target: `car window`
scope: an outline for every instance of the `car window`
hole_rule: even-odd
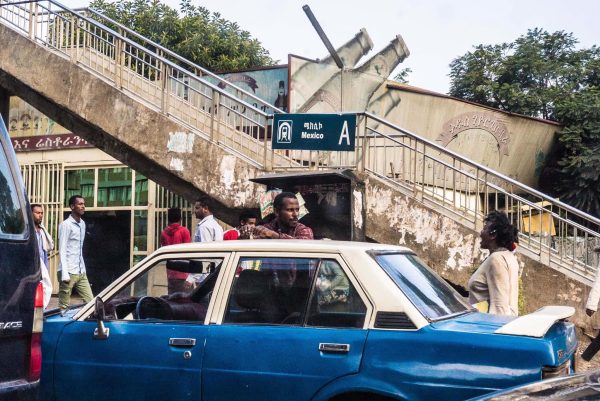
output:
[[[415,306],[424,316],[432,320],[439,319],[446,316],[468,311],[473,308],[453,289],[442,279],[425,265],[419,258],[412,254],[396,253],[373,254],[376,261],[381,266]]]
[[[334,260],[324,260],[317,258],[249,258],[240,258],[233,283],[223,323],[250,324],[302,325],[326,327],[362,327],[366,310],[365,306],[338,262]]]
[[[0,237],[19,235],[20,236],[24,234],[26,229],[25,218],[25,209],[18,195],[17,187],[15,183],[11,172],[6,153],[2,151],[3,143],[0,143]]]
[[[338,262],[334,260],[322,260],[317,274],[317,278],[310,305],[307,321],[307,325],[323,327],[352,327],[359,328],[363,327],[366,313],[366,306],[356,291],[354,287]]]
[[[222,262],[222,259],[199,259],[171,259],[161,261],[151,267],[115,295],[105,301],[105,309],[108,320],[128,320],[185,321],[204,322],[207,310]]]

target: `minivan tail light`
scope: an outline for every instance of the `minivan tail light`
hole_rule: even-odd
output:
[[[31,337],[29,366],[28,379],[31,382],[39,380],[42,366],[42,361],[41,338],[43,326],[43,301],[44,297],[42,284],[41,282],[37,285],[34,302],[34,312],[32,333]]]
[[[36,289],[34,304],[34,308],[43,308],[44,294],[43,289],[43,285],[40,281]]]
[[[31,383],[40,379],[42,365],[42,360],[41,337],[41,333],[33,333],[31,339],[30,355],[28,379]]]

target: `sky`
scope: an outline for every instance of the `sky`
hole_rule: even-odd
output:
[[[211,11],[220,13],[223,18],[236,22],[260,41],[274,59],[281,64],[287,64],[288,53],[315,59],[327,57],[327,51],[302,9],[303,4],[308,4],[335,48],[339,47],[353,37],[362,28],[366,28],[375,47],[362,61],[383,48],[398,34],[402,36],[410,51],[410,56],[390,75],[392,79],[401,68],[410,68],[412,72],[407,79],[411,85],[447,94],[449,87],[449,65],[452,60],[466,53],[479,44],[496,44],[513,41],[530,29],[538,27],[551,32],[561,30],[573,33],[580,43],[580,48],[600,44],[600,0],[505,0],[492,2],[484,0],[261,0],[192,0],[192,4],[205,7]],[[86,0],[57,0],[68,7],[86,7],[90,2]],[[162,0],[172,7],[179,8],[179,0]]]

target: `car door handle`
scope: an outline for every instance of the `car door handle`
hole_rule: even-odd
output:
[[[169,344],[170,346],[179,347],[194,347],[196,344],[196,339],[194,338],[170,338],[169,340]]]
[[[332,353],[348,353],[350,349],[350,344],[328,343],[320,343],[319,346],[319,351],[323,352]]]

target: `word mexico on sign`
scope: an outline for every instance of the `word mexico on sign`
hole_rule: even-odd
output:
[[[273,125],[276,134],[272,136],[272,149],[311,150],[348,151],[355,151],[356,121],[356,114],[275,114]]]

